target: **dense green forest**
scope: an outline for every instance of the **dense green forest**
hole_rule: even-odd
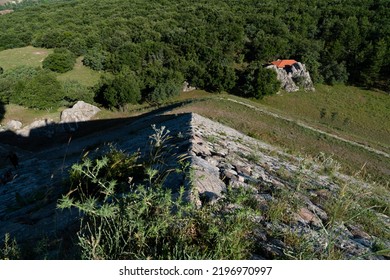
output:
[[[193,86],[213,92],[230,91],[241,87],[242,75],[259,75],[265,71],[245,71],[249,65],[252,70],[260,65],[279,58],[291,58],[305,63],[316,83],[346,83],[361,86],[378,88],[389,91],[390,61],[390,0],[202,0],[198,1],[180,0],[175,1],[161,0],[54,0],[26,1],[13,7],[14,13],[0,17],[0,50],[30,45],[48,48],[67,49],[77,56],[84,55],[84,65],[106,73],[95,90],[97,101],[111,107],[119,107],[126,103],[145,101],[157,103],[176,94],[185,79]]]

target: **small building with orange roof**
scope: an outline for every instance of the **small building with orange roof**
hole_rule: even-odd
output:
[[[297,63],[297,61],[295,60],[282,60],[278,59],[280,60],[272,61],[271,64],[276,66],[278,68],[283,68],[290,67]]]

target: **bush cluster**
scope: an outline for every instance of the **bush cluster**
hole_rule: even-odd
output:
[[[70,81],[60,82],[57,78],[56,74],[48,70],[26,66],[22,66],[4,72],[0,77],[0,101],[4,104],[13,103],[31,108],[43,110],[46,109],[55,109],[61,106],[66,106],[73,105],[76,100],[83,100],[87,102],[93,102],[93,94],[92,90],[82,85],[75,81]]]
[[[47,56],[44,60],[42,64],[43,68],[46,69],[59,73],[64,73],[69,71],[72,70],[76,61],[76,57],[73,53],[66,49],[56,49],[53,53]]]

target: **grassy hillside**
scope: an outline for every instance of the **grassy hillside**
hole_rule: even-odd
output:
[[[390,150],[390,120],[389,116],[390,108],[390,96],[381,92],[370,91],[350,86],[350,87],[340,85],[332,86],[318,85],[316,93],[308,92],[287,93],[279,95],[269,96],[258,102],[268,107],[268,108],[311,124],[321,128],[367,144],[389,152]]]
[[[253,102],[229,95],[219,95],[221,96],[196,99],[188,104],[174,110],[174,112],[195,112],[232,127],[248,135],[283,148],[296,154],[300,154],[305,157],[316,157],[322,152],[342,163],[344,172],[355,174],[363,169],[365,174],[386,182],[390,177],[390,159],[359,147],[319,133],[300,125],[295,119],[300,119],[288,110],[279,114],[292,120],[290,121],[260,112],[268,109],[257,102]],[[308,104],[308,109],[301,111],[300,116],[309,125],[314,128],[320,125],[309,112],[316,111],[317,106],[321,105],[320,100],[315,104]],[[365,118],[365,124],[375,130],[377,119],[383,120],[382,126],[387,127],[389,123],[384,121],[388,116],[385,110],[379,112],[374,110],[373,115],[377,114],[377,118]],[[386,144],[384,138],[376,138],[375,134],[362,133],[357,142],[373,142]],[[345,139],[352,138],[349,132],[333,129],[326,125],[328,132],[335,134]],[[359,115],[369,114],[365,106],[355,108],[354,114]],[[299,95],[292,97],[286,96],[286,105],[289,98],[295,98],[297,103],[308,98],[305,94]],[[232,102],[226,99],[237,100],[259,109],[257,110]],[[348,107],[349,99],[340,99],[339,108]],[[376,92],[366,91],[367,99],[375,98]],[[344,90],[354,90],[346,86]],[[273,98],[285,98],[278,95]],[[365,126],[361,126],[361,130],[365,130]]]

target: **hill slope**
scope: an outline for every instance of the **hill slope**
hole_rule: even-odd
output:
[[[343,258],[382,258],[382,247],[389,247],[389,213],[387,208],[390,198],[388,189],[384,186],[367,183],[356,177],[350,177],[339,173],[339,165],[330,158],[323,156],[316,159],[302,158],[287,154],[272,146],[249,137],[235,130],[195,114],[165,115],[159,113],[135,119],[123,120],[115,126],[101,125],[100,132],[82,137],[76,137],[63,144],[33,152],[17,150],[20,160],[20,167],[13,172],[16,176],[14,180],[1,187],[0,194],[0,236],[8,232],[21,243],[54,238],[48,253],[50,258],[76,258],[66,248],[59,246],[77,232],[79,214],[73,211],[60,211],[56,209],[57,200],[68,188],[68,168],[83,157],[85,152],[92,154],[103,154],[108,151],[107,143],[113,143],[116,148],[130,154],[139,150],[144,157],[149,154],[150,136],[157,132],[151,128],[152,124],[169,131],[169,141],[165,143],[167,149],[162,166],[165,170],[174,170],[180,167],[179,163],[184,157],[190,164],[191,174],[171,172],[164,183],[176,193],[181,186],[185,186],[186,196],[200,207],[217,201],[239,186],[244,186],[247,191],[243,198],[245,207],[255,207],[259,214],[256,218],[257,228],[252,234],[257,241],[251,255],[256,258]],[[10,146],[1,145],[2,153],[6,153]],[[3,166],[1,173],[5,172],[9,167]],[[30,256],[35,259],[43,256]]]

